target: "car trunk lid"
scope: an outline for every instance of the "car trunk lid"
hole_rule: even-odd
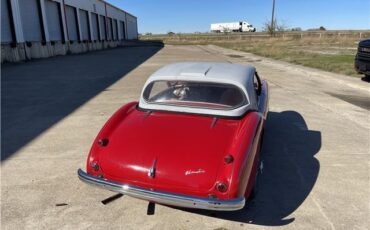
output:
[[[134,110],[116,127],[109,137],[109,145],[101,153],[100,164],[103,171],[106,176],[130,183],[156,189],[164,189],[170,191],[174,191],[187,189],[191,190],[206,191],[210,190],[214,185],[219,168],[223,163],[223,158],[226,154],[235,132],[238,127],[238,120],[217,119],[212,117],[187,114],[156,112],[146,112]],[[149,174],[152,168],[152,175]]]

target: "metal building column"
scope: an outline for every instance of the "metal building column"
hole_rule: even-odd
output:
[[[16,46],[17,41],[16,37],[15,26],[13,14],[11,2],[11,0],[6,0],[7,7],[6,11],[7,10],[9,22],[11,35],[11,46],[14,47]],[[4,7],[6,6],[2,6],[0,7]]]
[[[61,20],[63,33],[64,39],[64,41],[68,41],[68,33],[66,21],[65,9],[65,5],[64,0],[62,0],[59,5],[60,5]]]
[[[22,24],[20,14],[19,4],[18,0],[10,0],[10,5],[12,13],[13,19],[14,29],[16,40],[17,43],[21,43],[25,42],[22,28]]]
[[[79,40],[80,42],[83,41],[82,35],[81,24],[80,20],[80,16],[79,12],[80,8],[76,7],[75,10],[76,10],[76,14],[78,33]]]
[[[42,23],[41,27],[42,33],[43,31],[43,36],[45,41],[48,42],[50,41],[50,39],[47,21],[45,5],[45,0],[39,0],[40,8],[40,23]]]

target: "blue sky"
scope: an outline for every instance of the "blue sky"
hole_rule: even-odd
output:
[[[165,33],[170,31],[177,32],[205,32],[209,30],[210,24],[215,22],[246,21],[254,25],[259,31],[263,27],[263,23],[271,19],[272,0],[106,0],[109,2],[133,14],[138,17],[138,25],[140,33],[152,32],[153,33]],[[323,26],[328,29],[370,29],[370,0],[276,0],[275,17],[289,27],[300,27],[303,29],[316,28]]]

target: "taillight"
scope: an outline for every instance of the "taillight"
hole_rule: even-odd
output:
[[[228,188],[228,187],[225,183],[221,182],[220,182],[216,184],[216,187],[217,191],[222,192],[220,193],[224,193],[227,192]]]

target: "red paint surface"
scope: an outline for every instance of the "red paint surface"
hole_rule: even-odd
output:
[[[107,179],[151,189],[190,195],[206,197],[210,194],[215,194],[219,199],[236,198],[244,195],[247,197],[252,189],[257,168],[256,163],[259,156],[261,133],[268,110],[267,85],[264,81],[262,93],[260,97],[259,110],[247,113],[244,117],[238,119],[218,118],[216,123],[212,128],[213,117],[200,115],[162,112],[149,112],[137,110],[137,102],[129,103],[117,111],[104,126],[94,142],[89,155],[87,165],[87,173],[94,175],[100,175]],[[218,181],[228,184],[228,189],[226,193],[219,193],[215,188]],[[156,159],[156,170],[154,179],[148,176],[148,171]],[[104,147],[98,145],[98,139],[109,138],[108,146]],[[234,161],[229,164],[225,163],[224,157],[230,154],[234,157]],[[99,164],[99,171],[93,171],[90,165],[93,161]],[[204,171],[203,173],[186,175],[187,170],[196,171]]]

